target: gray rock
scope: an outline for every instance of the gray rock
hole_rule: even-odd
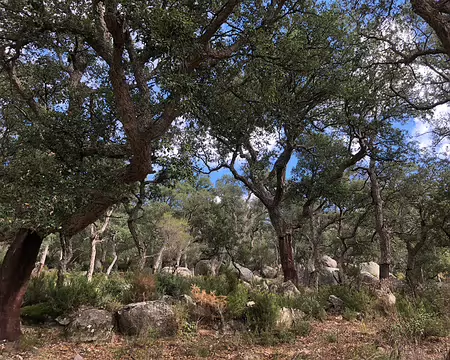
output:
[[[241,280],[245,281],[246,282],[251,283],[254,277],[254,276],[253,272],[249,269],[245,267],[238,264],[231,264],[230,266],[231,270],[236,272]]]
[[[340,270],[337,268],[328,267],[324,267],[320,270],[319,275],[319,285],[336,285],[340,283]]]
[[[216,260],[199,260],[195,266],[195,275],[202,276],[216,276],[219,268],[220,263]]]
[[[93,309],[86,309],[86,308],[78,311],[71,316],[71,321],[65,329],[65,334],[70,341],[79,342],[107,341],[111,339],[113,332],[114,325],[113,321],[113,317],[111,313],[105,310]]]
[[[165,266],[167,267],[163,267],[160,271],[160,273],[165,274],[174,274],[175,272],[175,268],[171,266]]]
[[[323,255],[321,259],[322,263],[325,267],[332,268],[337,268],[338,266],[337,261],[332,258],[331,257],[327,255]]]
[[[343,312],[345,305],[343,300],[334,295],[330,295],[328,299],[329,305],[330,305],[329,310],[333,310],[335,312],[339,313]]]
[[[193,276],[192,271],[185,267],[177,267],[175,271],[175,275],[177,275],[183,277],[191,277]]]
[[[305,313],[297,309],[295,309],[283,307],[284,308],[281,308],[278,314],[276,322],[276,327],[279,329],[287,330],[291,328],[292,328],[292,326],[301,321],[305,318]]]
[[[265,278],[272,279],[277,277],[277,269],[271,267],[266,265],[264,265],[261,270],[261,273]]]
[[[84,360],[84,358],[78,354],[76,354],[73,360]]]
[[[360,276],[360,280],[363,285],[374,285],[378,284],[379,280],[378,277],[377,277],[366,271],[361,271]]]
[[[300,292],[297,288],[292,282],[293,281],[288,280],[288,281],[281,284],[278,290],[278,292],[282,295],[290,297],[292,297],[296,296],[300,294]]]
[[[147,302],[144,302],[129,304],[117,312],[117,318],[119,330],[122,334],[129,335],[143,335],[151,333],[157,334],[159,336],[168,336],[175,335],[178,327],[175,314],[170,305],[162,301],[151,301]]]
[[[361,263],[360,266],[360,271],[362,272],[366,272],[374,276],[378,279],[379,279],[380,269],[378,264],[372,261],[371,262],[365,263]]]

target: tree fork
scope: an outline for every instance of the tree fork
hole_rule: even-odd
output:
[[[0,270],[0,340],[15,341],[21,336],[20,323],[20,310],[30,277],[35,265],[43,238],[34,231],[27,229],[20,229],[13,242],[9,247]]]

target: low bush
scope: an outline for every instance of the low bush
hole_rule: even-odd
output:
[[[130,303],[146,301],[154,300],[157,296],[157,281],[154,275],[150,274],[145,274],[135,273],[129,277],[128,281],[130,285],[127,291],[122,294],[122,298],[125,302]],[[115,290],[114,288],[111,290]]]
[[[247,309],[247,304],[249,300],[249,293],[247,288],[242,284],[237,284],[236,288],[228,295],[227,300],[227,312],[230,317],[238,319],[243,317]]]
[[[246,316],[248,323],[250,329],[256,332],[263,333],[274,329],[278,316],[280,309],[278,302],[277,294],[264,293],[250,293],[250,299],[256,303],[252,306],[247,308],[246,312]]]
[[[320,288],[318,296],[319,300],[323,307],[327,306],[328,299],[330,295],[334,295],[341,299],[344,303],[345,308],[354,312],[358,312],[369,313],[374,309],[377,303],[377,299],[375,295],[364,289],[357,290],[357,289],[346,286],[325,286]]]
[[[317,294],[312,293],[308,294],[305,293],[294,297],[278,296],[278,303],[280,307],[284,307],[296,309],[300,310],[306,314],[310,318],[315,318],[323,321],[326,317],[326,312],[323,306],[319,300]]]
[[[191,287],[192,283],[191,279],[178,276],[171,274],[158,274],[156,278],[157,280],[157,290],[158,294],[163,295],[169,295],[175,297],[179,297],[184,294],[190,294]]]

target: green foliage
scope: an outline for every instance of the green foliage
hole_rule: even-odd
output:
[[[59,315],[52,307],[49,303],[39,303],[37,304],[25,306],[21,308],[21,318],[25,321],[31,323],[43,323],[47,321],[51,320],[55,318]]]
[[[235,318],[241,318],[245,313],[247,309],[247,305],[249,298],[249,293],[247,288],[242,284],[238,284],[232,292],[228,294],[227,299],[227,311],[230,317]]]
[[[450,329],[448,326],[450,319],[448,314],[445,308],[435,308],[430,299],[426,297],[415,299],[404,296],[398,296],[396,304],[397,311],[400,317],[399,322],[392,326],[392,332],[394,337],[399,337],[403,336],[407,339],[415,341],[432,336],[443,337],[450,335]],[[437,291],[435,295],[438,299],[440,296]]]
[[[302,337],[305,337],[309,335],[312,329],[311,324],[307,321],[301,321],[294,323],[294,324],[291,330],[290,330],[294,335]]]
[[[58,287],[56,283],[56,274],[43,273],[38,277],[31,279],[24,299],[25,311],[25,316],[30,315],[38,315],[39,309],[42,314],[48,309],[47,316],[53,318],[63,314],[67,314],[83,305],[103,308],[114,309],[126,301],[130,287],[124,278],[117,276],[106,279],[103,275],[95,276],[90,283],[84,274],[72,274],[67,277],[66,281],[62,286]],[[26,307],[31,305],[40,305],[30,309]]]
[[[269,293],[261,292],[263,293],[250,293],[250,299],[256,303],[247,309],[246,314],[247,319],[249,328],[256,332],[263,333],[273,329],[276,323],[280,309],[278,302],[277,295]]]
[[[341,299],[344,303],[345,308],[351,311],[368,313],[373,309],[376,304],[376,297],[372,294],[363,288],[359,290],[352,288],[348,286],[325,286],[319,289],[319,298],[324,307],[326,306],[328,299],[330,295],[334,295]]]
[[[323,321],[326,317],[326,313],[324,307],[319,300],[317,294],[313,293],[306,293],[298,296],[291,297],[285,296],[278,296],[278,303],[280,307],[284,307],[296,309],[300,310],[305,313],[308,317],[315,318]]]
[[[192,283],[190,279],[178,276],[171,274],[157,274],[157,292],[162,295],[169,295],[175,297],[179,297],[184,294],[190,294],[190,291]]]

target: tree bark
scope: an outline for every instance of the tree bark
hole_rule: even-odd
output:
[[[6,254],[0,269],[0,340],[15,341],[21,336],[20,323],[20,310],[30,277],[42,243],[42,239],[36,232],[26,229],[21,229],[17,234],[15,240],[10,246]]]
[[[107,211],[105,220],[101,228],[98,230],[95,229],[95,223],[90,225],[91,231],[91,252],[90,263],[87,278],[89,282],[92,281],[93,273],[94,273],[96,260],[97,244],[102,241],[101,237],[106,230],[109,224],[111,216],[114,210],[114,206]]]
[[[61,251],[61,255],[60,260],[58,265],[57,280],[57,287],[61,287],[64,283],[65,275],[67,271],[68,264],[69,264],[73,256],[72,237],[68,237],[61,233],[59,233],[60,239]]]
[[[139,217],[139,213],[142,209],[143,201],[145,197],[145,182],[141,181],[139,188],[139,193],[137,196],[137,200],[135,205],[131,208],[128,204],[124,204],[126,211],[128,215],[127,225],[138,252],[138,260],[137,268],[140,272],[145,268],[146,264],[147,254],[147,245],[144,240],[140,235],[138,231],[137,225],[137,221]]]
[[[47,244],[44,249],[43,254],[42,252],[41,258],[39,263],[39,267],[36,275],[39,276],[43,270],[45,265],[45,264],[49,249],[49,245]]]
[[[293,249],[292,242],[292,233],[283,219],[279,209],[278,208],[274,208],[269,210],[269,215],[273,226],[277,235],[280,258],[281,263],[284,277],[284,281],[290,280],[296,285],[298,285],[298,276],[297,271],[295,265]]]
[[[371,194],[375,208],[375,215],[376,231],[379,237],[380,257],[380,280],[389,278],[391,258],[391,240],[387,230],[384,218],[383,202],[381,195],[381,191],[376,172],[376,160],[371,157],[368,171],[371,184]]]
[[[156,260],[155,258],[154,267],[154,273],[159,273],[162,265],[163,254],[166,249],[167,248],[163,245],[159,252],[158,252]]]

